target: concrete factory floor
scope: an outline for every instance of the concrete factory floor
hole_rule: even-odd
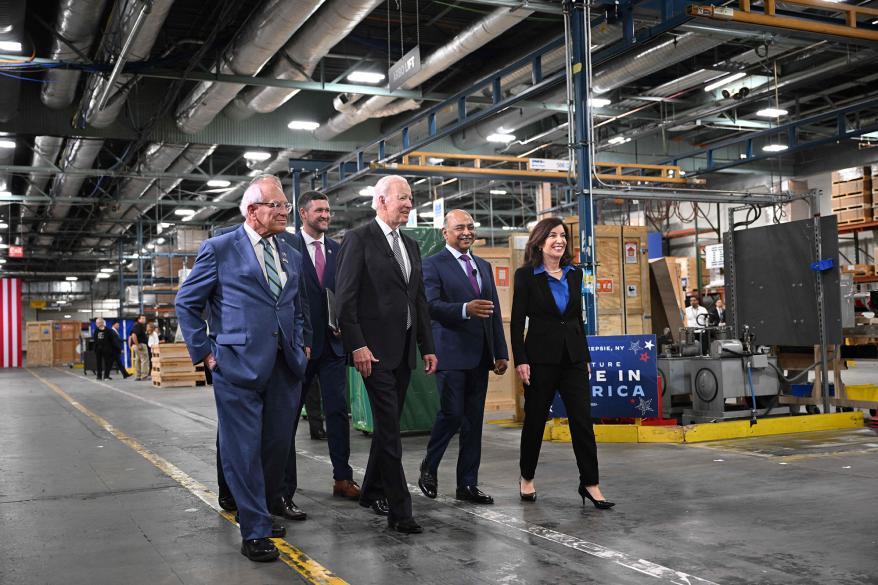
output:
[[[480,486],[497,499],[494,506],[481,507],[455,502],[453,495],[456,446],[451,447],[439,472],[440,500],[427,500],[414,486],[427,437],[404,438],[406,475],[413,488],[415,517],[426,528],[423,535],[405,536],[387,531],[384,520],[353,503],[332,498],[326,443],[309,440],[307,424],[300,426],[300,490],[295,502],[309,513],[308,521],[288,524],[286,553],[302,560],[299,550],[336,576],[320,575],[315,563],[307,580],[285,563],[254,564],[241,555],[239,530],[215,508],[215,412],[210,388],[158,390],[145,382],[115,380],[102,383],[76,369],[0,370],[0,582],[4,585],[69,584],[257,584],[298,582],[371,584],[706,583],[878,584],[876,509],[878,489],[878,436],[864,429],[687,446],[683,445],[603,444],[599,446],[603,490],[618,506],[609,512],[580,507],[571,445],[545,443],[537,477],[538,503],[519,502],[517,491],[519,430],[486,424]],[[367,457],[369,439],[356,431],[352,436],[352,463],[359,479]]]

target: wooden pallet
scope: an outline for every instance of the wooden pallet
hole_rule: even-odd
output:
[[[206,382],[205,374],[203,365],[193,365],[185,344],[171,343],[167,344],[163,343],[153,349],[153,358],[151,374],[153,386],[158,387],[189,387],[204,386]]]
[[[875,266],[867,264],[857,264],[853,265],[841,265],[842,272],[854,274],[856,276],[871,276],[875,275]]]
[[[186,380],[182,379],[178,380],[165,380],[157,379],[154,375],[152,381],[154,387],[164,388],[175,387],[196,387],[205,386],[206,382],[204,379],[200,380]]]

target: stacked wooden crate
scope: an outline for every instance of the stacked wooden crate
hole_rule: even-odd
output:
[[[161,343],[152,349],[152,365],[151,376],[153,385],[157,387],[189,387],[202,386],[206,384],[204,369],[203,365],[193,365],[185,343]]]
[[[873,219],[873,183],[871,166],[846,168],[833,172],[831,192],[832,200],[832,211],[837,216],[839,225],[847,225],[867,222]]]
[[[79,361],[80,356],[79,352],[81,323],[77,321],[68,321],[29,321],[26,326],[27,344],[27,365],[32,366],[53,366],[70,365]]]

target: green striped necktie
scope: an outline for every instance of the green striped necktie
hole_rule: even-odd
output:
[[[267,239],[262,239],[260,242],[263,247],[263,252],[267,278],[271,292],[274,296],[276,300],[279,298],[282,289],[280,276],[276,265],[272,246]]]

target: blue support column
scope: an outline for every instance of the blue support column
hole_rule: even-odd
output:
[[[583,288],[582,292],[584,317],[587,335],[597,334],[597,314],[595,282],[595,262],[593,213],[592,178],[590,154],[588,143],[588,124],[591,114],[588,102],[590,83],[586,59],[589,50],[585,20],[584,0],[572,0],[564,3],[565,18],[569,19],[573,57],[573,68],[575,143],[576,184],[575,193],[578,203],[579,225],[581,246],[580,251],[580,262],[584,271]]]
[[[138,220],[136,233],[137,241],[137,277],[138,299],[139,314],[144,314],[144,297],[143,293],[144,279],[144,261],[143,256],[144,242],[143,225],[142,220]]]

